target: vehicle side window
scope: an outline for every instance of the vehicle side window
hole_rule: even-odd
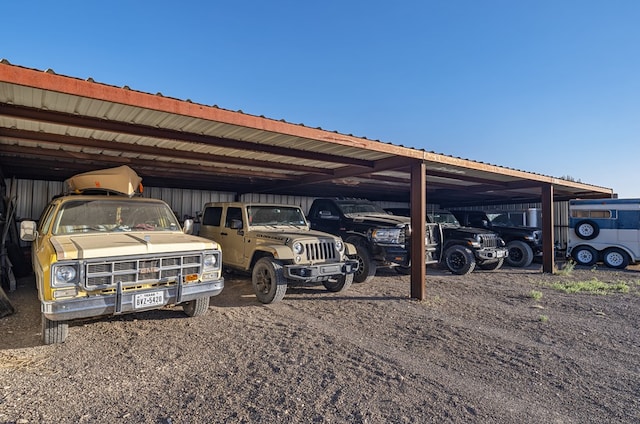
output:
[[[238,220],[242,221],[242,209],[237,207],[230,207],[228,208],[227,209],[227,214],[225,222],[225,227],[227,228],[231,228],[231,221],[234,220]]]
[[[210,207],[206,208],[203,216],[202,225],[216,226],[220,226],[221,220],[222,211],[222,207]]]
[[[54,215],[53,212],[57,204],[50,204],[42,215],[40,219],[38,231],[41,234],[47,233],[49,229]]]

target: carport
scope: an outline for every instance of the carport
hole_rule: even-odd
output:
[[[237,193],[270,193],[283,195],[361,197],[379,201],[411,203],[412,227],[412,264],[423,264],[411,268],[411,296],[418,299],[425,298],[424,220],[427,201],[431,204],[464,206],[542,202],[544,244],[543,271],[552,272],[554,268],[553,202],[579,198],[612,197],[611,189],[493,165],[379,141],[221,108],[134,90],[57,74],[51,70],[43,71],[12,65],[4,59],[0,64],[0,168],[5,178],[53,181],[61,181],[77,173],[125,164],[135,169],[147,186],[226,191]]]

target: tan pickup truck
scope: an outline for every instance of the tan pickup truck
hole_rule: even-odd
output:
[[[346,290],[353,282],[354,273],[358,267],[358,261],[348,257],[355,254],[355,247],[342,241],[340,237],[310,229],[303,212],[299,207],[290,205],[237,203],[209,203],[205,205],[200,230],[200,235],[219,242],[224,252],[223,266],[227,269],[251,273],[254,290],[259,301],[266,304],[279,301],[283,299],[289,283],[322,283],[327,290],[335,292]]]
[[[129,313],[181,304],[188,317],[202,315],[208,310],[210,297],[220,293],[224,285],[221,268],[222,255],[218,243],[189,234],[194,224],[188,220],[182,229],[170,207],[163,201],[136,196],[142,180],[127,166],[77,175],[66,181],[66,194],[53,199],[44,211],[38,223],[31,221],[22,221],[20,230],[22,240],[32,242],[32,260],[42,313],[43,342],[47,344],[64,342],[68,334],[68,322],[75,319]]]

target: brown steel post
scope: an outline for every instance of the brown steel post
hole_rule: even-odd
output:
[[[423,161],[417,161],[411,165],[411,186],[410,197],[411,211],[410,209],[412,231],[410,248],[411,254],[411,297],[420,300],[424,300],[426,296],[426,274],[425,237],[426,227],[425,223],[426,215],[426,166]]]
[[[555,267],[554,246],[554,219],[553,196],[553,186],[550,184],[544,184],[542,187],[542,205],[543,255],[543,272],[549,273],[553,273]]]

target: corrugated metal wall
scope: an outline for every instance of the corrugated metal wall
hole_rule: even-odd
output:
[[[187,217],[196,217],[198,212],[202,211],[202,206],[208,202],[227,202],[235,200],[235,193],[171,188],[145,187],[143,195],[145,197],[161,199],[167,203],[181,220]],[[17,220],[37,220],[51,198],[62,192],[63,182],[54,182],[34,180],[15,180],[17,197]],[[299,206],[307,213],[315,197],[294,196],[267,194],[251,194],[240,195],[240,200],[244,202],[290,204]],[[554,224],[556,241],[559,241],[562,247],[566,247],[568,236],[568,202],[555,202],[554,207]],[[487,212],[525,212],[532,208],[541,209],[541,203],[527,203],[527,204],[479,207],[472,209],[481,209]],[[407,203],[389,202],[378,202],[383,208],[400,207],[409,207]],[[6,179],[7,191],[11,186],[11,180]]]

